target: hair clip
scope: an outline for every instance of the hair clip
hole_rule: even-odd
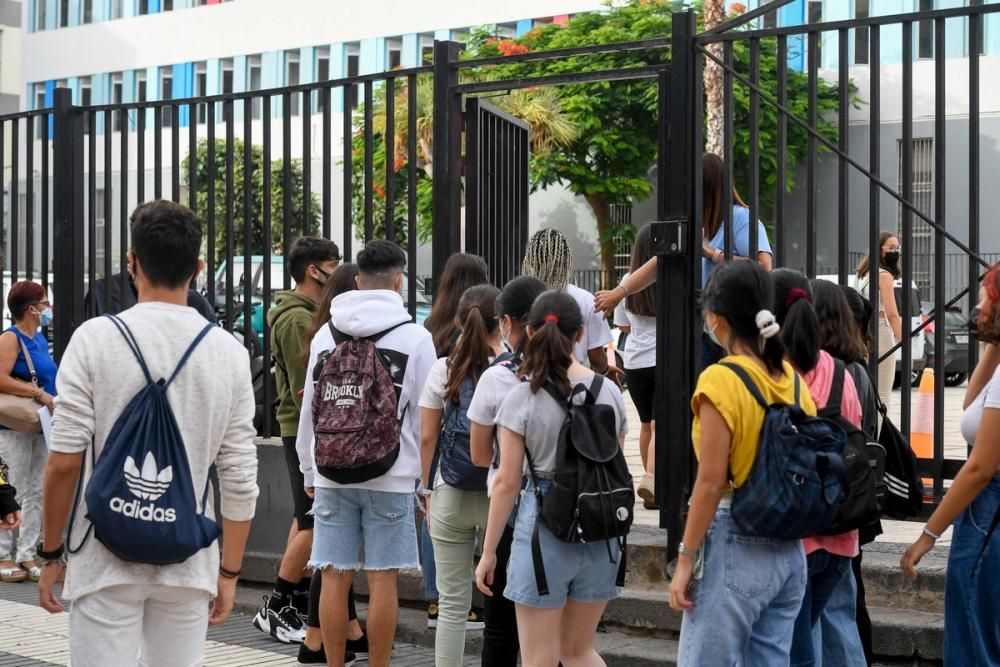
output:
[[[544,322],[547,323],[553,323],[557,325],[559,324],[559,320],[557,316],[553,314],[545,315]]]

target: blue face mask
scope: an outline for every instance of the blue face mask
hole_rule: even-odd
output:
[[[718,323],[715,328],[711,329],[709,327],[706,319],[703,324],[703,328],[705,332],[708,336],[711,341],[716,345],[720,347],[724,347],[717,337],[715,332],[718,326]]]
[[[40,321],[40,326],[46,327],[52,324],[53,318],[53,313],[51,307],[48,307],[39,313]]]

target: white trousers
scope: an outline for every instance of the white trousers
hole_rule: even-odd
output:
[[[120,585],[107,588],[74,600],[70,610],[71,667],[199,667],[203,666],[210,597],[208,593],[197,589],[154,585]]]
[[[41,494],[42,480],[47,459],[47,448],[42,435],[5,430],[0,430],[0,458],[3,458],[9,467],[9,481],[17,490],[16,498],[22,509],[23,521],[18,533],[17,547],[15,552],[13,531],[0,531],[0,561],[10,559],[20,563],[34,560],[36,547],[41,534]]]

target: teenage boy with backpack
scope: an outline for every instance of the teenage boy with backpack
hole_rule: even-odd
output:
[[[160,200],[140,205],[132,215],[132,246],[127,265],[138,289],[139,303],[113,319],[100,316],[78,327],[64,355],[57,381],[61,401],[53,419],[51,448],[43,483],[43,541],[38,550],[43,569],[39,592],[41,606],[52,613],[64,611],[52,588],[65,573],[64,597],[73,601],[70,613],[70,646],[73,663],[80,666],[137,664],[163,666],[203,664],[207,626],[223,624],[233,607],[236,585],[258,493],[253,394],[248,354],[236,341],[186,305],[189,282],[200,272],[201,223],[192,211],[180,205]],[[215,524],[209,483],[210,467],[216,467],[222,528]],[[76,506],[74,490],[83,468],[84,507]],[[64,545],[62,536],[72,509],[72,525]]]
[[[414,513],[415,490],[421,475],[419,397],[437,357],[430,333],[412,322],[400,296],[406,257],[400,246],[384,240],[370,241],[357,256],[359,290],[338,295],[332,302],[330,325],[320,330],[312,342],[308,367],[311,381],[305,384],[301,418],[303,426],[311,429],[313,438],[300,438],[297,446],[307,491],[315,494],[315,528],[310,566],[322,571],[323,583],[320,612],[323,637],[330,665],[342,665],[347,633],[347,597],[356,569],[367,572],[370,595],[367,619],[370,664],[374,667],[389,666],[398,613],[398,569],[419,566]]]

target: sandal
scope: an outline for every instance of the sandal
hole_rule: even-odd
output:
[[[20,583],[26,580],[30,574],[18,566],[14,567],[0,569],[0,582],[5,583]]]
[[[24,563],[19,564],[22,571],[26,573],[26,578],[31,582],[35,583],[39,581],[41,576],[41,569],[38,565],[34,565],[28,568]]]

